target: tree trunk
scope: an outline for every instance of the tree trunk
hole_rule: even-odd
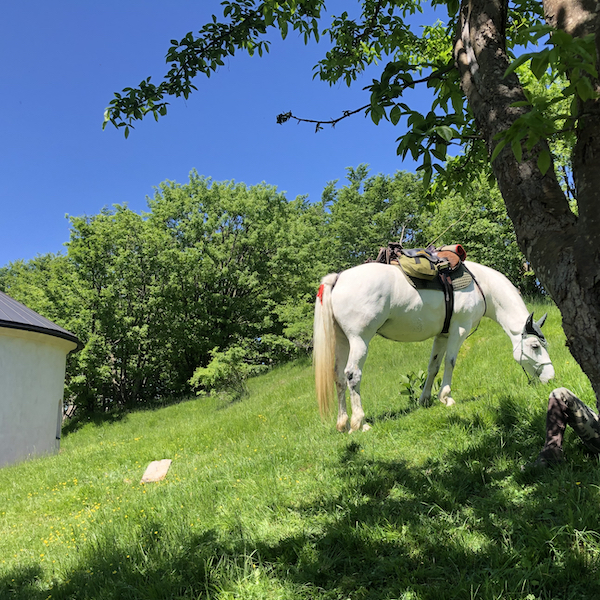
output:
[[[579,217],[572,212],[552,168],[543,176],[537,165],[538,154],[548,146],[541,142],[528,153],[523,147],[523,159],[519,163],[508,145],[498,156],[492,167],[522,250],[542,283],[561,311],[567,343],[573,356],[590,380],[597,400],[600,405],[600,274],[598,265],[600,230],[600,104],[596,99],[581,103],[576,145],[573,154],[573,174],[576,187]],[[527,109],[511,107],[514,102],[526,100],[516,73],[503,77],[510,62],[505,51],[506,3],[501,0],[463,0],[455,38],[455,60],[461,76],[461,84],[491,156],[497,142],[496,135],[507,129]],[[548,22],[574,35],[584,35],[598,30],[596,13],[583,3],[572,0],[545,0],[544,5]]]

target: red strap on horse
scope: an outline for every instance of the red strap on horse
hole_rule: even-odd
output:
[[[323,301],[324,286],[325,285],[321,284],[318,290],[317,297],[317,299],[320,299],[322,305]]]

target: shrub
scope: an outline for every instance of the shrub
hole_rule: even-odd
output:
[[[206,367],[198,367],[189,381],[192,388],[196,390],[197,395],[202,395],[211,392],[225,392],[230,395],[232,399],[237,400],[247,395],[248,391],[246,381],[249,377],[257,374],[267,369],[266,365],[257,365],[250,362],[249,350],[240,346],[233,346],[224,351],[214,348],[210,353],[211,359]]]

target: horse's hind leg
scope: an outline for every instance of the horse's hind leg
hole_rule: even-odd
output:
[[[431,401],[431,394],[434,381],[438,373],[447,350],[448,336],[435,336],[433,344],[431,354],[428,366],[428,371],[426,380],[418,403],[422,406],[429,406]]]
[[[350,426],[350,432],[367,430],[371,427],[363,421],[365,416],[362,406],[360,395],[360,385],[362,374],[362,370],[367,356],[368,342],[360,337],[354,337],[350,340],[350,350],[345,372],[346,379],[350,392],[350,397],[352,410],[352,414]]]
[[[349,343],[347,337],[339,329],[336,333],[336,348],[335,371],[335,378],[338,401],[338,414],[336,428],[341,432],[346,432],[349,430],[348,415],[346,405],[346,390],[347,384],[344,370],[348,360],[349,350]]]

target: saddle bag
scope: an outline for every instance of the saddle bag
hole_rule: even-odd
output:
[[[409,276],[419,279],[432,280],[436,277],[438,273],[439,261],[424,249],[404,250],[404,248],[398,256],[399,263],[404,272]]]
[[[427,248],[406,249],[402,247],[401,243],[390,242],[387,247],[381,247],[375,262],[387,264],[399,264],[406,275],[413,279],[431,281],[438,275],[450,272],[454,273],[466,258],[466,252],[460,244],[449,245],[438,248],[431,246]]]

